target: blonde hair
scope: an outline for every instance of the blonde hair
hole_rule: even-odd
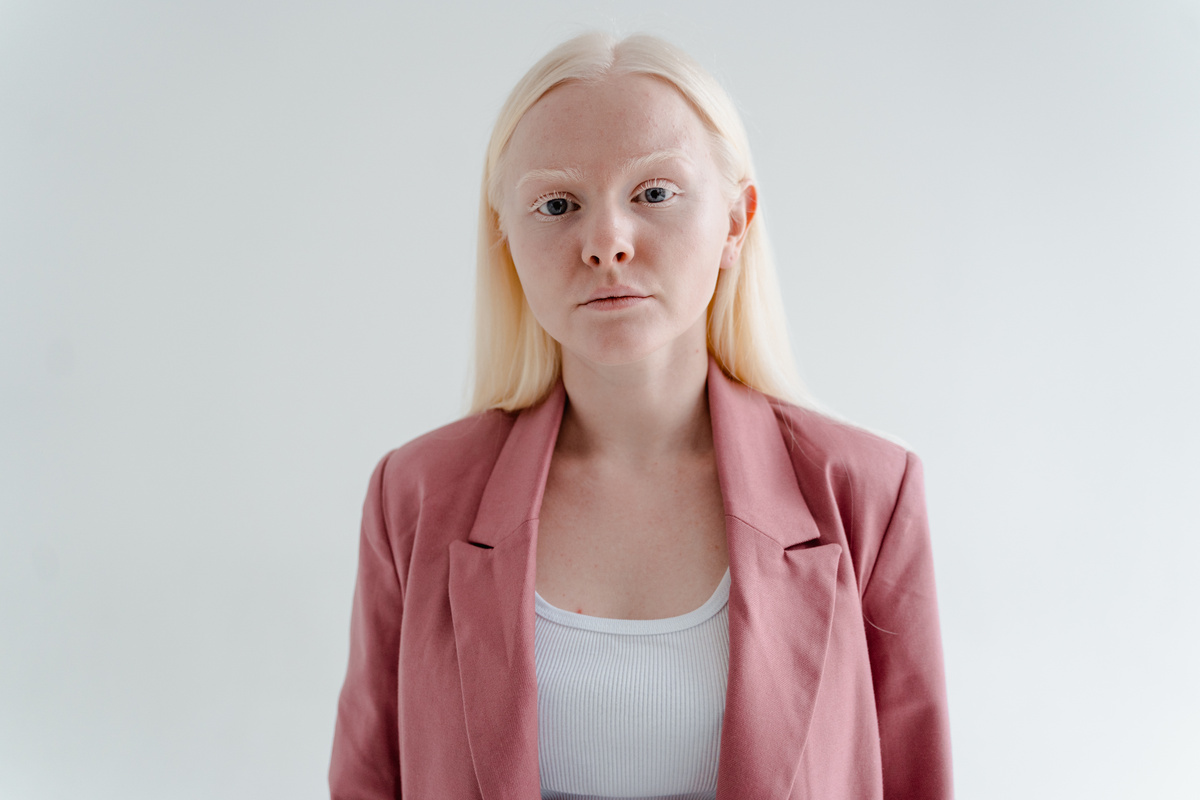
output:
[[[609,75],[644,74],[667,81],[688,100],[712,134],[713,153],[732,193],[754,178],[747,137],[735,106],[717,81],[681,50],[654,36],[638,35],[619,40],[602,33],[587,33],[564,42],[545,56],[515,86],[501,110],[488,145],[481,191],[477,253],[475,375],[471,413],[493,408],[511,411],[538,404],[561,377],[561,349],[534,317],[521,286],[501,225],[505,157],[510,139],[523,115],[549,90],[567,81],[598,81]],[[724,371],[735,380],[771,396],[803,405],[812,405],[798,378],[791,352],[780,294],[760,212],[750,222],[738,261],[731,268],[721,270],[707,314],[708,348]]]

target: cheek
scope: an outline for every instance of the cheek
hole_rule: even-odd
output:
[[[522,236],[509,238],[509,248],[518,277],[527,300],[537,319],[545,326],[544,317],[549,309],[550,301],[556,293],[560,270],[553,269],[553,261],[543,244]]]
[[[710,209],[693,220],[685,239],[690,264],[706,273],[719,269],[724,248],[728,224],[724,214],[718,209]]]
[[[509,251],[519,274],[524,281],[526,275],[539,283],[562,284],[567,280],[578,258],[578,246],[572,235],[560,224],[532,222],[513,231],[508,238]]]
[[[524,231],[519,229],[515,230],[509,229],[506,233],[506,242],[516,270],[523,280],[534,264],[534,257],[538,250],[528,234]]]
[[[507,239],[510,253],[519,270],[526,269],[536,269],[539,263],[545,261],[547,254],[556,250],[556,244],[550,231],[542,230],[547,225],[529,220],[520,220],[518,224],[510,226],[507,232]]]

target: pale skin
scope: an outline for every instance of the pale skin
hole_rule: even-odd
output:
[[[628,619],[653,619],[681,615],[699,607],[713,592],[729,564],[724,515],[716,468],[706,390],[706,310],[720,270],[734,266],[756,208],[756,189],[749,181],[733,187],[723,178],[711,151],[711,134],[687,101],[670,84],[645,75],[609,76],[597,83],[567,83],[549,92],[524,115],[510,142],[504,175],[503,229],[534,317],[561,344],[567,404],[549,470],[537,539],[536,590],[554,606],[593,616]]]

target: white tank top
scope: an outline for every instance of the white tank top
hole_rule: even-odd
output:
[[[713,595],[699,608],[682,616],[651,620],[624,620],[581,615],[554,607],[535,592],[535,658],[538,695],[538,721],[541,794],[543,800],[604,800],[626,798],[665,800],[712,800],[715,796],[721,725],[724,711],[729,661],[728,604],[730,577],[728,569]]]

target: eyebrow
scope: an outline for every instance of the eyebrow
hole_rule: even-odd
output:
[[[639,171],[665,161],[676,159],[691,162],[684,150],[677,148],[671,148],[628,159],[620,165],[619,172],[626,173]],[[517,183],[517,188],[531,181],[558,182],[582,182],[584,175],[581,169],[574,167],[556,169],[536,169],[526,172]]]

